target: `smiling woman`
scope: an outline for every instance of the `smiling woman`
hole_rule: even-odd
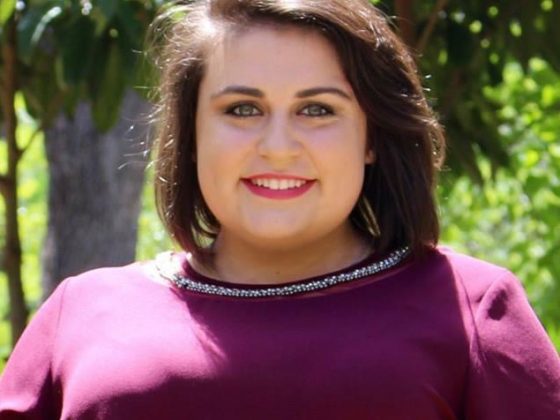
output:
[[[16,348],[0,382],[0,418],[205,419],[551,419],[560,416],[560,361],[515,277],[506,270],[437,246],[439,232],[433,190],[444,147],[443,132],[425,98],[411,56],[377,10],[367,0],[209,0],[170,8],[164,18],[172,17],[162,57],[156,188],[160,216],[183,251],[158,256],[154,261],[92,271],[64,281],[36,316]]]
[[[442,131],[426,101],[411,57],[402,43],[390,30],[383,16],[366,1],[356,1],[356,13],[348,13],[346,2],[241,2],[235,6],[226,1],[184,7],[185,18],[173,26],[173,34],[160,60],[165,63],[161,86],[161,116],[163,120],[157,164],[158,180],[157,191],[160,214],[178,243],[207,268],[214,268],[221,258],[216,253],[225,236],[224,221],[215,216],[223,205],[234,206],[225,199],[211,209],[198,178],[208,165],[179,156],[194,156],[200,147],[204,148],[221,134],[203,142],[195,138],[202,108],[213,105],[216,115],[245,116],[239,121],[231,121],[230,140],[219,147],[238,147],[239,136],[266,134],[265,141],[253,147],[256,152],[265,150],[286,133],[294,144],[285,143],[283,154],[303,151],[302,158],[313,159],[320,150],[322,156],[335,156],[333,137],[337,139],[342,155],[328,164],[326,175],[339,179],[338,183],[316,181],[304,198],[325,192],[333,196],[335,186],[344,183],[352,173],[358,176],[342,188],[340,198],[360,189],[340,229],[351,226],[354,246],[357,234],[381,254],[406,245],[418,256],[437,243],[439,232],[433,192],[435,171],[441,162],[444,148]],[[360,166],[347,159],[353,148],[343,148],[347,135],[365,142]],[[278,169],[259,163],[272,178],[300,170],[320,170],[316,168],[297,168],[305,163],[301,159]],[[287,254],[282,262],[277,252],[272,259],[285,269],[294,266],[295,261]],[[328,258],[319,258],[317,270],[323,273],[345,262],[326,266]],[[318,213],[344,211],[342,199],[340,205]],[[341,260],[351,260],[353,246],[349,246]],[[207,124],[218,133],[226,120],[222,117],[215,128]],[[305,254],[294,248],[291,255],[309,255],[309,245]],[[293,276],[286,272],[285,279],[303,278],[305,274]],[[292,239],[303,247],[306,238]],[[315,242],[325,246],[338,240]],[[201,92],[211,82],[213,91]],[[168,15],[178,16],[176,7]],[[325,256],[320,246],[316,254]],[[268,281],[271,270],[267,261]],[[267,241],[257,246],[273,245]],[[279,249],[289,249],[278,242]],[[280,34],[287,42],[277,40]]]
[[[212,246],[214,276],[221,279],[247,283],[260,282],[277,283],[310,277],[342,268],[360,260],[372,252],[370,241],[352,226],[348,217],[359,197],[363,183],[365,165],[372,162],[373,154],[366,144],[366,118],[346,79],[335,52],[326,39],[316,32],[299,28],[263,26],[224,35],[207,60],[207,69],[199,88],[196,121],[196,156],[199,184],[204,201],[219,222],[220,232]],[[275,261],[276,269],[270,264]]]

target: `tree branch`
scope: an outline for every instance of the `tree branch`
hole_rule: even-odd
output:
[[[43,132],[43,127],[42,125],[35,129],[30,138],[27,144],[23,147],[18,149],[18,158],[17,156],[18,161],[22,158],[25,153],[30,147],[41,132]]]
[[[398,25],[400,32],[402,38],[405,42],[410,48],[414,48],[415,44],[415,22],[413,10],[413,0],[395,0],[395,10],[398,20]]]
[[[428,22],[418,41],[416,45],[416,50],[418,54],[423,54],[423,53],[432,34],[436,24],[439,13],[444,9],[448,2],[448,0],[438,0],[433,9],[429,17]]]
[[[23,331],[27,322],[28,310],[26,306],[21,273],[22,254],[17,211],[18,207],[17,184],[17,167],[18,159],[17,134],[17,126],[18,122],[15,107],[15,97],[18,87],[17,32],[17,24],[16,17],[12,16],[5,24],[3,30],[3,38],[1,42],[1,50],[3,67],[0,76],[3,80],[0,98],[6,132],[7,152],[7,168],[0,184],[5,204],[5,240],[3,250],[3,264],[8,281],[8,289],[10,300],[10,317],[12,344],[15,344]]]
[[[5,197],[6,196],[10,181],[9,180],[6,175],[0,175],[0,194]]]

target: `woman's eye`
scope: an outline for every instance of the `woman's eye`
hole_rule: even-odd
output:
[[[255,106],[251,104],[239,104],[231,107],[226,110],[226,113],[232,115],[240,117],[249,117],[261,115],[261,111]]]
[[[310,104],[303,108],[300,112],[300,114],[313,117],[320,117],[324,116],[331,115],[333,114],[333,110],[329,107],[323,105],[315,104]]]

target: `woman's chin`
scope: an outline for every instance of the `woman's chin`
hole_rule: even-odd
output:
[[[293,246],[301,243],[303,238],[308,236],[302,230],[294,228],[296,226],[275,226],[264,227],[261,229],[252,229],[248,232],[248,236],[252,239],[250,242],[257,243],[264,247],[269,248],[277,246],[282,248],[289,245]]]

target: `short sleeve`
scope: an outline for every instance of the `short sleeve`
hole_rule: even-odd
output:
[[[494,282],[483,295],[475,312],[475,325],[471,345],[471,361],[467,388],[466,419],[487,420],[547,420],[560,419],[560,359],[545,331],[529,304],[521,284],[509,271],[501,279]]]
[[[54,342],[61,309],[62,299],[67,282],[58,287],[39,309],[18,341],[0,378],[0,420],[17,419],[52,419],[59,418],[60,394],[53,382],[51,364]]]

